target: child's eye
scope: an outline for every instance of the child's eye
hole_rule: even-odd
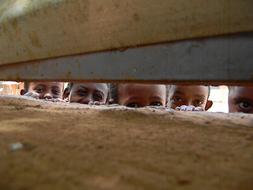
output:
[[[253,108],[253,104],[252,106],[251,103],[244,101],[242,102],[241,102],[238,104],[240,109],[244,110],[245,112],[249,111]]]
[[[35,87],[33,90],[38,93],[39,93],[39,94],[44,92],[46,90],[46,86],[41,84],[39,84],[36,86]]]
[[[77,93],[79,96],[87,96],[88,92],[89,91],[83,90],[78,90]]]
[[[193,104],[194,104],[195,107],[199,106],[203,104],[203,101],[201,100],[195,100]]]
[[[43,89],[36,89],[37,94],[38,93],[42,93],[43,91]]]
[[[176,102],[182,102],[184,100],[180,97],[176,97],[178,96],[174,97],[173,96],[173,101]]]
[[[136,103],[130,103],[126,105],[127,107],[136,108],[141,107]]]
[[[99,93],[95,93],[93,96],[94,101],[101,101],[103,99],[103,95]]]
[[[43,93],[44,89],[45,88],[40,87],[36,87],[38,88],[35,88],[35,91],[38,93]]]
[[[59,95],[60,93],[60,91],[58,90],[52,90],[52,93],[55,95]]]
[[[152,106],[162,106],[162,103],[160,102],[153,102],[149,105]]]

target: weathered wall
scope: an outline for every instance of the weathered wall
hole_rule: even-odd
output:
[[[142,109],[138,111],[133,109],[100,107],[91,108],[86,106],[54,104],[35,101],[5,98],[0,98],[0,189],[25,189],[29,190],[46,189],[62,190],[67,189],[108,189],[112,190],[125,189],[195,189],[227,189],[236,190],[240,189],[251,190],[253,186],[253,166],[252,162],[253,150],[253,116],[244,114],[223,114],[179,112],[168,112],[164,110]],[[10,145],[17,142],[23,143],[23,148],[15,151],[11,149]]]
[[[252,10],[253,4],[252,0],[177,0],[126,0],[122,1],[114,0],[39,0],[2,0],[0,7],[0,64],[4,64],[17,62],[34,60],[68,55],[128,47],[136,46],[155,43],[194,38],[242,32],[253,31],[253,14]]]

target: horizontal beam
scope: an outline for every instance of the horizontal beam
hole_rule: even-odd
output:
[[[120,0],[32,0],[1,0],[0,7],[0,65],[65,56],[132,47],[198,38],[253,31],[253,0]]]
[[[137,82],[176,83],[188,83],[227,84],[253,84],[253,33],[246,33],[237,35],[223,37],[202,39],[183,41],[175,43],[169,43],[129,49],[118,51],[112,51],[59,58],[39,61],[19,64],[12,64],[4,66],[0,66],[0,80],[16,80],[20,81],[27,80],[80,81],[98,81],[103,82],[120,81]]]

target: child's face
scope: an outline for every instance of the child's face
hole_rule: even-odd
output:
[[[170,100],[171,108],[174,109],[183,105],[190,106],[200,107],[204,110],[208,110],[212,105],[212,102],[208,100],[209,90],[209,88],[205,86],[195,85],[197,86],[192,86],[176,85],[174,89],[173,90]]]
[[[135,107],[154,106],[165,106],[166,104],[166,86],[164,85],[157,85],[137,84],[119,84],[118,87],[118,102],[120,105],[124,105],[128,107]]]
[[[95,102],[102,103],[100,104],[104,104],[106,103],[109,91],[107,84],[103,83],[74,83],[71,90],[69,97],[70,104],[71,102],[75,102],[85,104],[91,104]]]
[[[38,93],[40,99],[47,99],[58,98],[62,98],[63,93],[64,83],[60,82],[29,82],[28,92]]]
[[[249,113],[253,113],[253,87],[231,87],[230,89],[228,98],[229,112],[240,112]]]

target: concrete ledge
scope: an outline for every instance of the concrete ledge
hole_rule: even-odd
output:
[[[152,189],[204,189],[252,189],[253,185],[252,181],[253,173],[252,157],[253,135],[253,116],[245,114],[197,113],[176,112],[163,110],[147,109],[138,110],[122,108],[86,108],[82,106],[78,109],[68,105],[53,104],[21,99],[4,97],[0,99],[0,189],[54,189],[58,190],[71,189]]]
[[[114,0],[42,0],[2,0],[0,8],[0,65],[4,64],[30,61],[64,56],[131,47],[141,46],[150,44],[204,37],[208,37],[243,32],[253,32],[253,15],[252,8],[253,4],[252,0],[245,0],[241,1],[235,0],[169,0],[126,0],[122,1]]]

